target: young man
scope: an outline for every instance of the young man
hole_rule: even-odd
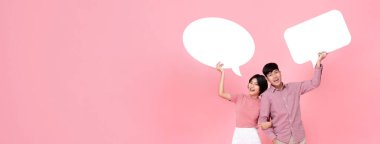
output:
[[[263,73],[271,85],[272,86],[266,90],[262,95],[260,111],[259,123],[266,122],[270,119],[272,120],[272,127],[264,131],[274,144],[306,144],[305,135],[303,125],[301,120],[300,103],[300,96],[305,93],[310,91],[320,85],[322,69],[321,61],[327,56],[327,52],[320,52],[315,68],[314,75],[312,80],[283,84],[281,77],[281,72],[278,67],[277,63],[270,63],[266,64],[263,68]]]

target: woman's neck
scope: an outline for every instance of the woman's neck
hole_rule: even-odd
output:
[[[259,95],[250,95],[251,98],[258,99]]]

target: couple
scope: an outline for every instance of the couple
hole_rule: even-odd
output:
[[[327,52],[320,52],[318,58],[312,80],[283,84],[281,77],[281,73],[276,63],[269,63],[264,66],[262,71],[264,75],[256,74],[249,79],[248,88],[248,94],[232,95],[224,91],[224,72],[222,67],[222,63],[217,63],[216,68],[221,74],[219,86],[219,96],[236,104],[236,126],[233,137],[232,144],[261,144],[261,141],[258,135],[257,129],[262,128],[269,138],[272,140],[273,144],[306,144],[305,134],[301,119],[300,104],[300,95],[301,95],[319,86],[321,77],[322,69],[321,61],[327,56]],[[268,89],[268,81],[271,85]]]

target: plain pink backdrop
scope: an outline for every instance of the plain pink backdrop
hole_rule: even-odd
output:
[[[380,41],[378,35],[380,31],[380,2],[375,0],[331,0],[327,1],[317,0],[308,1],[300,0],[283,1],[241,0],[230,1],[224,0],[82,0],[0,0],[0,144],[193,144],[227,144],[231,142],[235,122],[234,105],[217,97],[217,88],[219,73],[214,69],[198,62],[189,55],[183,45],[182,38],[183,31],[190,22],[205,17],[220,17],[231,20],[241,25],[249,31],[255,41],[256,49],[253,58],[240,68],[243,76],[239,77],[227,69],[226,76],[226,90],[232,93],[245,92],[248,78],[255,73],[261,73],[261,68],[265,63],[273,61],[279,64],[285,82],[299,81],[311,78],[313,71],[310,62],[298,66],[292,59],[283,37],[286,28],[333,9],[339,9],[343,14],[352,36],[352,41],[348,46],[330,53],[325,61],[321,87],[301,97],[302,116],[309,144],[374,144],[379,143],[378,132],[380,128],[380,98],[377,90],[380,79],[379,71],[380,61]],[[261,132],[265,144],[268,140]]]

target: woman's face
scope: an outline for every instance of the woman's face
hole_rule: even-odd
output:
[[[250,83],[248,85],[249,94],[251,95],[255,95],[255,96],[257,95],[258,96],[260,92],[260,88],[258,84],[258,82],[256,78],[255,78],[253,79],[252,79]]]

